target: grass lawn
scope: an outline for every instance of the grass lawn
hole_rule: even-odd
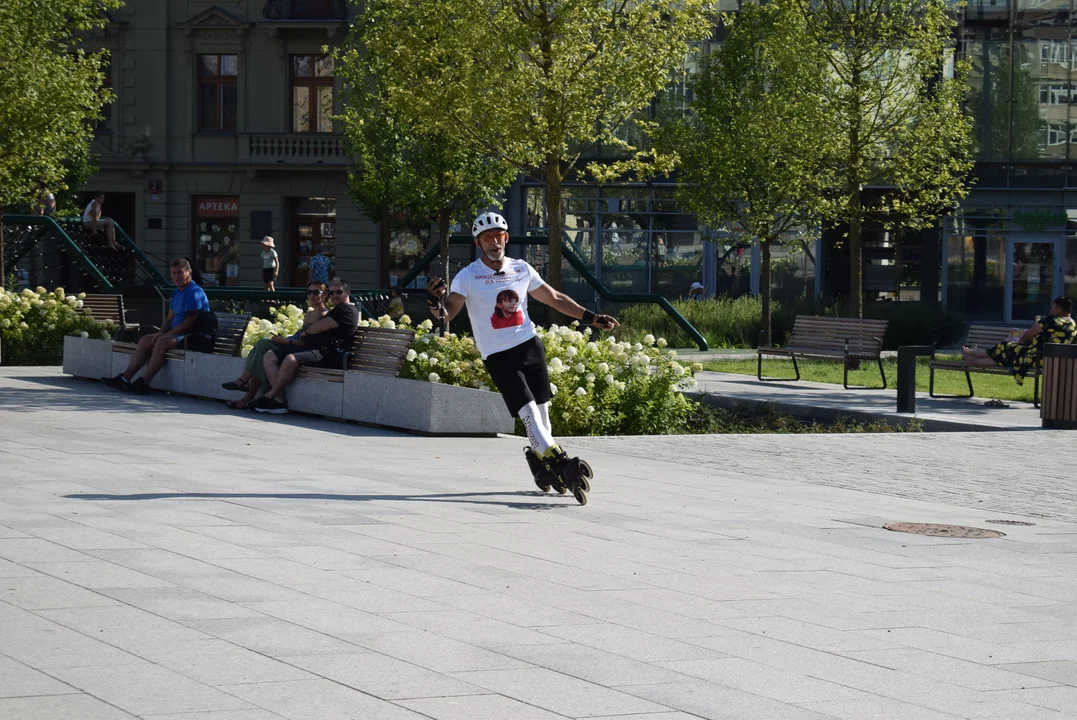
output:
[[[1033,378],[1026,378],[1024,386],[1018,386],[1011,376],[972,373],[972,379],[976,397],[1033,402]],[[798,360],[802,380],[841,385],[843,373],[841,362]],[[755,357],[743,360],[720,360],[703,362],[705,370],[756,376],[757,362]],[[967,386],[964,373],[951,371],[937,371],[935,377],[935,392],[945,394],[967,394]],[[850,372],[849,377],[850,385],[881,386],[877,364],[873,363],[862,363],[861,368]],[[793,378],[794,374],[791,360],[779,358],[763,358],[763,377]],[[927,392],[929,383],[928,358],[919,358],[917,373],[917,391]],[[889,388],[896,388],[897,359],[884,359],[883,366]]]

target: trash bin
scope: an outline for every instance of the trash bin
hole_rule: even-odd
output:
[[[1041,404],[1042,428],[1063,429],[1077,429],[1077,345],[1049,343],[1043,346],[1043,390]]]

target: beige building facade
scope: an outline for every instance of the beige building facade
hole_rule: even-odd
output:
[[[94,148],[99,169],[86,188],[107,193],[104,209],[162,269],[172,257],[193,258],[208,286],[260,286],[262,236],[273,235],[280,262],[279,286],[303,285],[307,279],[307,260],[320,244],[335,261],[335,273],[359,288],[382,286],[380,226],[364,217],[347,194],[347,162],[338,125],[330,117],[340,110],[340,81],[333,77],[332,61],[322,50],[344,39],[353,9],[343,0],[129,0],[96,40],[113,52],[108,78],[117,96],[98,124]]]

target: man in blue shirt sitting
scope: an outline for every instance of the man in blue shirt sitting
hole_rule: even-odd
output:
[[[119,389],[127,389],[137,394],[147,394],[150,390],[150,382],[166,363],[166,353],[182,344],[185,335],[194,329],[199,313],[210,311],[208,299],[202,288],[193,282],[191,266],[186,259],[177,259],[170,264],[171,278],[176,287],[171,297],[170,308],[160,332],[144,336],[138,341],[137,346],[125,371],[121,374],[105,380],[110,386]],[[145,366],[142,376],[135,380],[134,375]]]

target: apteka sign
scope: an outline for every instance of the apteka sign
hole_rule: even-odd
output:
[[[203,197],[198,199],[196,209],[196,214],[201,217],[235,217],[239,215],[239,209],[238,198],[232,197]]]

